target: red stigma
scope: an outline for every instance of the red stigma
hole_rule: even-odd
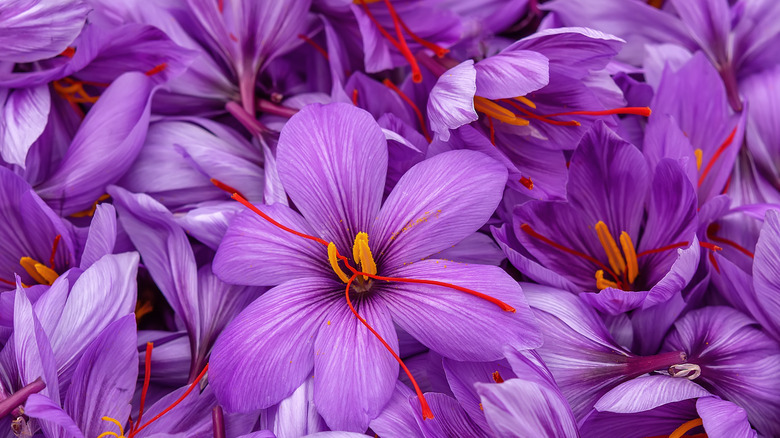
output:
[[[54,269],[54,265],[56,252],[58,248],[58,246],[62,236],[58,234],[54,239],[51,254],[49,260],[49,268]]]
[[[490,141],[493,146],[496,146],[495,134],[495,130],[493,120],[489,115],[486,115],[487,120],[488,122],[490,138]]]
[[[358,90],[359,89],[355,88],[352,93],[352,101],[354,106],[358,106]]]
[[[307,36],[303,34],[299,34],[298,37],[300,39],[312,46],[328,61],[330,60],[328,52],[321,46],[313,40]]]
[[[701,187],[706,177],[711,170],[715,163],[733,141],[737,131],[737,127],[735,127],[730,134],[726,139],[719,147],[713,155],[706,166],[701,175],[698,182],[698,187]]]
[[[75,51],[76,51],[74,47],[68,47],[60,53],[60,56],[64,56],[68,58],[73,58],[74,54],[75,56]]]
[[[218,188],[226,192],[232,196],[234,194],[239,194],[243,199],[243,195],[236,189],[214,178],[210,178],[210,182]]]
[[[151,69],[145,72],[146,77],[147,76],[152,76],[157,74],[163,71],[167,68],[167,63],[163,62],[163,63],[157,65]]]
[[[421,127],[422,132],[425,138],[429,143],[432,141],[430,136],[422,113],[419,108],[412,99],[407,96],[407,95],[388,79],[384,79],[383,84],[395,92],[403,100],[411,107],[415,114]]]
[[[534,188],[534,184],[532,180],[527,177],[523,177],[519,179],[520,183],[529,190],[531,190]]]
[[[224,10],[224,0],[217,0],[217,4],[218,10],[221,14]]]
[[[748,250],[742,246],[731,240],[721,237],[714,235],[719,231],[720,227],[717,223],[713,223],[708,226],[706,234],[707,234],[707,238],[715,242],[729,246],[735,249],[745,255],[751,258],[754,258],[754,253]]]
[[[722,250],[722,248],[711,243],[707,242],[700,242],[700,246],[706,249],[708,249],[712,251],[718,251]]]
[[[647,255],[667,251],[673,249],[687,247],[689,244],[688,240],[672,244],[658,248],[644,251],[637,254],[637,257],[641,257]]]
[[[492,377],[496,384],[497,383],[503,383],[504,381],[499,372],[500,371],[496,371],[492,373]]]
[[[369,18],[374,24],[382,35],[397,49],[410,65],[412,72],[412,78],[415,83],[420,83],[422,80],[422,74],[417,61],[411,51],[402,32],[402,29],[416,42],[426,48],[435,52],[438,57],[444,56],[449,50],[423,39],[414,33],[402,20],[389,0],[383,0],[392,19],[397,38],[395,38],[386,31],[371,12],[366,0],[357,0]]]

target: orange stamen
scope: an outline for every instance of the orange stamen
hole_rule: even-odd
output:
[[[503,383],[504,381],[499,372],[500,371],[496,371],[492,373],[492,377],[495,382],[498,383]]]
[[[314,47],[328,62],[329,60],[329,55],[327,51],[317,43],[313,40],[307,36],[303,34],[299,34],[298,37],[300,39]]]
[[[62,236],[58,234],[59,235],[55,236],[49,261],[49,268],[53,270],[54,268],[55,257],[58,246]]]
[[[163,63],[157,65],[151,69],[145,72],[146,77],[147,76],[152,76],[157,74],[163,71],[167,68],[167,63],[163,62]]]
[[[701,187],[706,177],[718,159],[733,141],[737,131],[737,127],[735,127],[727,138],[719,147],[708,163],[701,175],[698,182],[698,187]]]
[[[232,196],[233,193],[243,196],[238,190],[214,178],[210,178],[210,182],[216,186],[218,188],[228,193]]]
[[[75,54],[75,48],[73,47],[68,47],[59,54],[62,56],[64,56],[72,59]]]
[[[346,285],[346,290],[345,295],[347,303],[351,311],[360,322],[374,335],[393,356],[408,376],[418,396],[421,407],[423,419],[433,419],[434,416],[418,384],[408,368],[403,361],[387,342],[382,337],[374,328],[370,326],[364,318],[360,316],[352,304],[349,295],[352,282],[354,281],[358,274],[353,274],[350,278]]]
[[[407,61],[411,67],[412,73],[412,78],[415,83],[420,83],[422,80],[422,74],[416,59],[412,54],[401,32],[400,19],[390,4],[389,0],[385,0],[391,15],[398,39],[393,38],[381,25],[371,12],[365,0],[358,0],[367,15],[384,37],[390,41]]]
[[[145,361],[145,365],[144,382],[141,395],[139,408],[139,412],[136,424],[140,424],[142,417],[145,405],[146,398],[150,382],[151,364],[151,359],[153,347],[153,342],[147,342],[146,346]],[[130,433],[130,436],[134,435],[136,431]]]
[[[175,401],[169,406],[147,422],[134,430],[129,434],[128,438],[132,438],[142,430],[160,418],[171,410],[184,400],[194,389],[199,383],[208,371],[209,365],[207,363],[202,371],[190,385],[188,389]],[[136,424],[140,424],[139,420]],[[140,421],[140,414],[139,412],[139,419]]]
[[[600,269],[609,274],[618,281],[620,277],[612,270],[597,259],[587,254],[569,248],[557,243],[533,230],[531,226],[527,224],[522,224],[520,228],[525,232],[535,238],[559,250],[584,259],[596,264]]]
[[[534,184],[532,180],[530,178],[526,177],[521,177],[519,180],[520,183],[529,190],[531,190],[534,188]]]
[[[683,436],[689,431],[698,426],[702,426],[703,422],[702,418],[698,418],[684,423],[679,427],[672,432],[669,436],[669,438],[680,438]]]
[[[358,106],[358,90],[359,89],[355,88],[352,93],[352,101],[354,106]]]
[[[419,108],[412,99],[407,96],[407,95],[388,79],[384,79],[383,84],[395,92],[403,100],[410,106],[416,115],[419,123],[421,127],[422,132],[424,136],[429,143],[432,141],[430,136],[422,113]]]
[[[680,242],[662,247],[656,249],[652,249],[641,252],[637,254],[637,257],[641,257],[647,255],[655,253],[659,253],[665,251],[673,249],[685,247],[689,245],[689,241]]]

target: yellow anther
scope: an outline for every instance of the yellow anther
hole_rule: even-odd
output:
[[[626,263],[618,247],[607,226],[602,220],[596,223],[595,228],[599,239],[604,249],[611,267],[617,275],[622,275],[626,269]]]
[[[620,236],[620,241],[627,266],[628,283],[633,283],[638,275],[638,264],[636,251],[630,236],[624,230]]]
[[[524,104],[534,109],[536,109],[536,105],[532,101],[527,98],[523,96],[518,96],[520,97],[516,97],[513,99]]]
[[[22,257],[19,263],[32,278],[39,284],[50,285],[58,276],[54,271],[35,260],[29,257]]]
[[[366,232],[361,232],[356,235],[353,247],[353,259],[359,266],[361,271],[370,274],[375,275],[377,272],[377,268],[368,243],[368,236]],[[364,275],[362,279],[367,280],[370,278]]]
[[[332,268],[336,274],[344,283],[348,282],[350,277],[346,275],[339,265],[338,260],[336,256],[338,252],[336,247],[334,243],[330,242],[328,245],[328,257],[330,264]]]
[[[102,438],[106,436],[113,436],[117,438],[124,438],[124,430],[122,424],[117,420],[111,417],[103,416],[101,420],[113,423],[120,429],[120,435],[115,432],[109,432],[111,431],[104,432],[96,438]]]
[[[99,203],[106,200],[110,198],[110,195],[104,194],[97,199],[90,208],[70,215],[72,217],[92,217],[94,214]]]
[[[516,115],[507,109],[488,99],[478,96],[474,96],[474,103],[475,109],[495,119],[505,123],[520,126],[524,126],[529,124],[529,121],[521,118],[516,117]]]
[[[602,290],[610,287],[613,288],[619,288],[617,283],[609,280],[604,279],[604,274],[603,270],[599,270],[595,272],[595,276],[597,283],[597,289]]]
[[[702,149],[698,148],[694,150],[694,154],[696,158],[697,170],[701,170],[702,163],[703,159],[703,153]]]

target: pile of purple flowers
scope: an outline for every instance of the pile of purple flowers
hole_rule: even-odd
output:
[[[775,0],[3,0],[0,11],[0,438],[294,437],[780,437],[780,2]]]

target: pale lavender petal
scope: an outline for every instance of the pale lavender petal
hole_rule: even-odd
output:
[[[46,386],[39,394],[53,399],[55,403],[59,404],[60,396],[58,380],[57,366],[50,342],[21,285],[17,284],[16,296],[14,302],[14,319],[13,350],[21,384],[26,385],[41,377]]]
[[[488,57],[474,65],[476,72],[476,95],[490,99],[511,98],[528,94],[545,86],[548,82],[548,59],[542,54],[536,51],[507,49],[496,55]]]
[[[600,411],[623,413],[635,413],[649,410],[665,404],[693,398],[710,396],[710,393],[700,386],[684,378],[676,378],[660,375],[646,375],[626,382],[616,387],[606,394],[596,403],[595,408]]]
[[[313,390],[314,386],[313,379],[309,378],[304,381],[295,391],[291,396],[283,400],[278,407],[274,419],[273,431],[276,438],[295,438],[322,431],[328,430],[324,421],[317,411],[316,407],[313,402]]]
[[[102,203],[97,206],[91,222],[79,265],[81,269],[87,269],[98,260],[102,257],[113,252],[116,241],[117,232],[116,211],[111,204]]]
[[[188,231],[188,234],[207,246],[216,251],[228,228],[228,225],[234,216],[246,208],[233,200],[227,201],[207,202],[201,204],[197,207],[190,210],[183,214],[178,214],[174,216],[174,220],[183,228]]]
[[[744,409],[733,403],[728,401],[722,400],[717,397],[702,397],[697,400],[696,404],[696,408],[703,422],[703,426],[709,438],[753,438],[757,436],[756,432],[751,427]]]
[[[87,15],[90,10],[88,3],[81,0],[54,0],[42,1],[20,0],[9,0],[0,5],[0,61],[21,62],[31,62],[56,56],[68,47],[78,35],[85,23]]]
[[[364,432],[371,421],[379,415],[393,393],[399,370],[398,364],[393,356],[378,339],[357,319],[346,305],[341,303],[322,316],[327,322],[319,321],[320,328],[315,341],[314,374],[315,378],[314,401],[319,412],[331,429]],[[355,308],[397,354],[398,350],[398,339],[388,310],[381,301],[363,300]]]
[[[39,394],[32,394],[27,400],[24,407],[25,414],[40,421],[42,427],[47,437],[68,438],[84,438],[84,435],[71,417],[56,403],[46,396]]]
[[[335,243],[342,253],[351,248],[356,232],[367,231],[377,215],[381,201],[387,167],[387,145],[384,135],[376,122],[367,112],[348,104],[337,103],[326,105],[309,105],[292,117],[281,132],[277,149],[278,171],[285,189],[294,203],[320,236]]]
[[[450,136],[450,129],[455,129],[479,119],[474,106],[474,98],[477,89],[476,82],[477,74],[475,66],[472,60],[467,60],[446,72],[439,78],[431,91],[427,106],[427,111],[430,129],[435,132],[440,140],[447,141]]]
[[[10,90],[4,100],[0,117],[0,154],[5,162],[24,168],[28,151],[36,139],[42,134],[49,117],[51,96],[46,85],[34,87],[22,88]]]
[[[504,356],[503,347],[510,345],[522,349],[538,347],[541,343],[541,337],[535,321],[518,284],[500,268],[486,265],[467,265],[441,260],[425,260],[401,267],[386,275],[398,277],[434,280],[453,284],[486,294],[513,307],[515,312],[502,310],[498,305],[464,292],[441,286],[393,282],[382,286],[381,298],[386,301],[396,323],[425,345],[443,356],[457,360],[480,361],[498,360]]]
[[[422,419],[419,408],[419,402],[417,397],[413,397],[409,402],[415,410],[415,417],[425,437],[432,438],[463,437],[484,438],[489,436],[487,430],[483,430],[476,424],[471,419],[461,407],[455,399],[444,394],[436,393],[429,393],[425,396],[435,417],[432,419]]]
[[[416,395],[409,387],[397,380],[395,385],[395,389],[390,399],[378,417],[371,421],[370,428],[378,434],[382,436],[402,436],[410,438],[423,438],[424,436],[415,419],[415,412],[419,411],[419,405],[414,405],[409,402]]]
[[[209,380],[220,403],[229,411],[246,412],[260,408],[267,408],[290,396],[312,372],[315,356],[314,341],[320,328],[327,327],[327,315],[333,306],[334,292],[343,288],[340,284],[330,280],[309,278],[294,280],[273,288],[257,299],[228,324],[215,343],[211,356]]]
[[[490,217],[500,201],[506,179],[506,168],[498,162],[483,154],[474,151],[460,150],[441,154],[417,164],[402,177],[383,205],[376,222],[377,230],[369,236],[379,245],[373,251],[384,255],[378,257],[378,263],[390,269],[431,255],[454,245],[478,230]]]
[[[780,320],[778,316],[780,312],[780,212],[771,209],[767,214],[756,247],[753,265],[753,270],[755,293],[755,300],[758,305],[756,310],[760,309],[760,312],[753,312],[755,316],[772,336],[780,342]]]

